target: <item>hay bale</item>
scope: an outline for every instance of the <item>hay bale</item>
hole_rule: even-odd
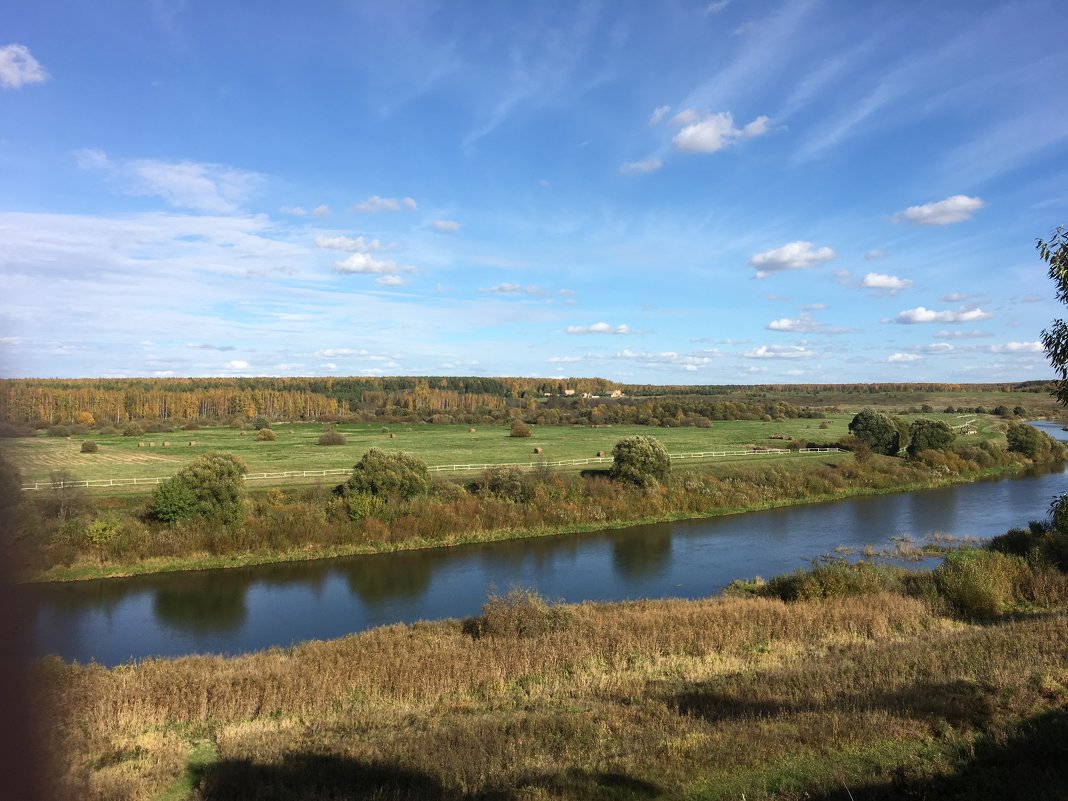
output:
[[[145,443],[143,442],[138,442],[137,446],[138,448],[142,448],[145,447]]]
[[[601,450],[597,452],[596,456],[599,458],[603,458],[607,456],[606,452],[602,450]]]
[[[534,454],[538,455],[542,454],[543,450],[541,447],[535,447],[534,450]]]
[[[169,446],[169,442],[167,441],[163,441],[162,443],[162,447],[167,447]]]
[[[395,439],[395,435],[394,433],[390,433],[389,438],[391,439]]]
[[[191,447],[195,446],[196,445],[196,441],[189,441],[188,445]]]
[[[157,445],[156,444],[155,442],[151,442],[147,445],[151,448],[153,448]]]
[[[468,429],[468,433],[476,433],[476,429],[472,427]]]

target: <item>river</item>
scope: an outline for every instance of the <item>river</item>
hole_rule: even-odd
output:
[[[718,592],[734,578],[773,575],[807,565],[811,559],[841,546],[858,550],[866,546],[885,547],[893,536],[907,535],[920,542],[936,531],[961,536],[990,537],[1044,516],[1051,500],[1068,489],[1062,466],[1019,477],[885,496],[859,498],[714,518],[465,546],[294,563],[27,587],[37,654],[57,654],[65,659],[113,665],[144,657],[208,653],[234,654],[311,639],[333,638],[380,625],[476,614],[491,588],[534,587],[547,596],[569,602],[669,597],[698,598]],[[1054,436],[1065,438],[1058,424],[1038,424]]]

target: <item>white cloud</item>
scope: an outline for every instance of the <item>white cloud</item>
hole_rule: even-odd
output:
[[[374,213],[382,211],[398,211],[402,209],[413,210],[417,209],[417,203],[412,197],[406,197],[402,199],[390,198],[385,198],[375,195],[359,203],[356,207],[357,211],[365,213]]]
[[[795,241],[778,248],[755,254],[750,258],[748,263],[757,270],[756,278],[764,278],[769,273],[789,270],[806,269],[835,258],[835,252],[829,247],[821,247],[814,250],[813,243],[805,241]]]
[[[436,231],[444,233],[459,231],[462,226],[458,221],[452,220],[441,219],[432,221],[431,225]]]
[[[950,310],[942,311],[929,310],[922,306],[914,309],[904,310],[899,313],[893,321],[900,324],[949,323],[958,323],[973,322],[992,318],[991,314],[984,312],[978,308],[955,311]]]
[[[217,164],[189,162],[167,162],[149,159],[138,159],[115,163],[103,151],[88,149],[76,153],[77,164],[81,169],[102,171],[126,193],[135,195],[160,197],[171,206],[204,212],[228,214],[238,211],[243,202],[258,192],[265,180],[261,174]]]
[[[978,330],[941,330],[935,334],[935,339],[952,339],[956,340],[965,339],[972,339],[985,338],[991,336],[990,333]]]
[[[326,217],[330,214],[330,207],[324,204],[321,204],[311,211],[312,215],[317,218],[322,219]]]
[[[554,357],[549,357],[548,362],[553,363],[574,363],[581,362],[583,359],[579,356],[552,356]]]
[[[354,355],[358,352],[349,348],[331,348],[318,351],[316,355],[322,358],[329,359]],[[365,351],[361,351],[360,353],[365,353]]]
[[[598,322],[588,326],[570,326],[565,329],[565,333],[573,335],[604,334],[626,334],[630,331],[629,327],[625,324],[614,326],[604,322]]]
[[[236,349],[234,346],[224,345],[217,345],[206,343],[187,343],[186,348],[198,350],[209,350],[223,352],[232,351]],[[151,345],[152,343],[145,343]]]
[[[333,236],[317,235],[314,240],[316,245],[321,248],[356,253],[365,253],[382,250],[391,250],[392,246],[383,244],[377,239],[367,241],[361,236],[354,238],[343,236]]]
[[[304,217],[308,216],[307,210],[299,206],[293,207],[283,206],[279,209],[281,213],[297,217]],[[83,154],[92,151],[82,151]],[[79,160],[79,166],[82,166],[81,160]]]
[[[388,286],[401,286],[407,283],[404,279],[399,276],[393,275],[385,275],[375,280],[375,285]]]
[[[878,290],[892,294],[902,290],[910,288],[914,286],[914,282],[910,280],[901,278],[893,275],[876,273],[867,273],[861,281],[861,286],[866,288]]]
[[[661,168],[662,164],[661,159],[653,157],[645,160],[633,162],[629,162],[622,164],[619,168],[620,174],[641,174],[654,172]]]
[[[902,353],[898,352],[893,354],[888,357],[887,361],[891,363],[910,363],[922,360],[922,356],[916,354]]]
[[[991,346],[990,352],[995,353],[1044,353],[1045,349],[1042,343],[1038,341],[1032,342],[1011,342],[999,345]]]
[[[814,351],[802,346],[790,346],[762,345],[756,348],[745,351],[741,354],[744,358],[763,359],[798,359],[811,358],[817,355]]]
[[[339,369],[337,364],[330,362],[320,364],[320,368],[330,371],[336,371]]]
[[[983,207],[984,203],[980,198],[963,195],[955,195],[943,200],[922,205],[909,207],[904,211],[894,215],[893,220],[898,221],[903,219],[915,225],[945,225],[958,223],[970,219],[973,213]]]
[[[961,303],[967,301],[972,298],[972,295],[968,293],[954,292],[941,296],[940,300],[951,303]]]
[[[667,105],[656,107],[650,116],[648,121],[648,125],[653,126],[657,125],[671,110],[671,107]]]
[[[865,255],[865,259],[870,261],[875,260],[886,257],[888,254],[884,251],[876,249],[873,249],[868,251]]]
[[[687,372],[695,372],[701,367],[707,366],[713,362],[713,357],[720,354],[713,351],[702,351],[684,354],[669,351],[656,353],[652,352],[636,351],[627,348],[615,353],[613,358],[633,361],[646,366],[659,367],[680,367]]]
[[[368,253],[356,252],[343,260],[335,262],[335,269],[339,272],[345,274],[393,274],[397,272],[397,266],[395,262],[387,260],[378,260]]]
[[[503,295],[517,295],[522,294],[536,296],[544,295],[545,293],[541,288],[535,285],[529,285],[525,286],[513,283],[506,283],[496,285],[492,287],[478,290],[479,292]]]
[[[769,118],[761,115],[740,129],[735,127],[732,115],[729,111],[716,113],[701,113],[688,108],[674,117],[673,122],[684,126],[673,139],[674,146],[681,152],[694,153],[710,153],[715,152],[741,139],[756,137],[767,133]]]
[[[714,2],[709,3],[705,10],[705,14],[717,14],[725,9],[730,4],[731,0],[714,0]]]
[[[0,86],[11,89],[18,89],[25,85],[44,82],[50,76],[31,54],[28,48],[19,44],[10,44],[0,48]]]
[[[817,321],[807,314],[802,313],[797,319],[785,318],[771,321],[766,327],[767,330],[792,333],[826,334],[831,335],[849,333],[848,329],[831,327],[824,323]]]
[[[249,363],[244,360],[233,360],[223,364],[224,368],[234,370],[245,370],[249,368]]]

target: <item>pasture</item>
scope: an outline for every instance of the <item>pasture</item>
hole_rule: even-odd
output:
[[[637,434],[655,436],[672,453],[764,447],[783,448],[791,440],[831,443],[847,433],[851,413],[822,418],[769,421],[716,421],[711,428],[652,428],[640,426],[533,426],[530,438],[512,438],[506,426],[435,425],[427,424],[343,424],[335,427],[348,441],[342,446],[324,446],[316,444],[325,427],[319,424],[276,424],[274,441],[256,441],[257,431],[218,427],[131,436],[95,433],[67,438],[45,436],[3,440],[1,448],[20,469],[24,483],[48,481],[53,472],[66,471],[78,480],[149,478],[170,476],[207,451],[230,452],[244,459],[251,473],[351,468],[370,447],[411,453],[430,465],[501,464],[587,459],[602,451],[610,455],[617,440]],[[944,420],[951,426],[973,419],[980,433],[968,437],[969,442],[998,436],[1002,421],[988,416],[933,414],[922,416]],[[98,443],[97,453],[81,453],[81,443],[87,439]]]

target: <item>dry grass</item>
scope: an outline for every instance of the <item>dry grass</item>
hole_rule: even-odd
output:
[[[883,594],[788,604],[770,599],[742,598],[573,606],[541,634],[469,636],[460,621],[382,628],[331,642],[313,642],[232,659],[204,657],[149,661],[113,669],[48,661],[38,666],[38,704],[47,714],[46,741],[55,761],[53,791],[56,797],[150,799],[170,789],[169,797],[222,798],[729,798],[795,797],[841,790],[842,782],[879,788],[899,769],[919,783],[952,776],[966,754],[988,741],[1005,744],[1023,724],[1068,703],[1068,615],[1063,610],[980,628],[936,616],[919,600]],[[209,741],[212,758],[185,766]]]

